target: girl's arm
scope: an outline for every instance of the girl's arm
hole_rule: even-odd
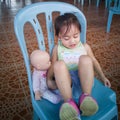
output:
[[[57,89],[57,86],[55,80],[53,80],[54,76],[54,71],[53,70],[54,64],[57,60],[57,44],[53,49],[51,60],[51,65],[49,69],[48,68],[47,78],[47,82],[48,88],[53,89]]]
[[[94,68],[97,72],[101,78],[102,82],[106,85],[105,86],[111,87],[111,83],[110,82],[106,77],[103,72],[101,67],[99,63],[95,57],[90,46],[88,44],[84,44],[85,50],[86,48],[87,53],[91,58],[93,62]]]

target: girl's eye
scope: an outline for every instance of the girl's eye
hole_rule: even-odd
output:
[[[77,38],[79,36],[74,36],[74,38]]]
[[[74,38],[77,38],[78,36],[78,34],[74,35]]]
[[[67,40],[65,41],[69,40],[69,37],[64,37],[64,40]]]

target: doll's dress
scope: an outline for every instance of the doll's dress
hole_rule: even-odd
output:
[[[39,71],[35,69],[34,68],[33,74],[32,78],[33,76],[33,91],[35,92],[36,91],[40,91],[41,94],[42,92],[42,96],[45,100],[46,99],[51,102],[54,103],[55,103],[55,104],[60,102],[62,98],[60,95],[60,94],[48,89],[46,82],[46,75],[47,71]]]

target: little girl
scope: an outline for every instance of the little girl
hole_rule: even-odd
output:
[[[55,77],[55,81],[58,88],[62,96],[63,96],[64,102],[61,107],[60,112],[60,119],[63,120],[70,120],[74,119],[76,120],[80,120],[80,112],[82,116],[83,115],[88,116],[92,115],[96,113],[98,109],[98,105],[96,100],[91,96],[91,93],[94,81],[94,69],[97,71],[101,78],[101,80],[106,86],[111,87],[110,81],[106,78],[103,72],[90,47],[87,43],[83,44],[81,43],[80,38],[81,27],[78,20],[77,20],[76,16],[70,13],[64,13],[66,14],[57,17],[55,21],[55,30],[56,34],[59,39],[59,44],[54,47],[52,55],[52,64],[48,72],[48,80],[47,82],[49,87],[52,88],[51,82],[54,82],[50,80],[54,75]],[[78,96],[79,95],[79,101],[75,102],[73,98]],[[73,95],[77,95],[77,96],[73,96]]]

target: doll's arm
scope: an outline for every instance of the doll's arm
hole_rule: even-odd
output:
[[[52,53],[51,64],[50,68],[48,69],[47,78],[47,82],[48,88],[53,89],[57,89],[57,86],[55,80],[53,79],[54,77],[54,73],[53,68],[54,64],[57,60],[57,46],[55,46]]]
[[[40,90],[40,82],[39,78],[40,80],[39,76],[40,77],[39,73],[38,75],[36,71],[34,71],[32,76],[33,82],[33,89],[35,96],[35,100],[40,100],[42,96],[42,92]]]
[[[42,94],[40,91],[36,91],[34,92],[35,96],[35,100],[41,100]]]

